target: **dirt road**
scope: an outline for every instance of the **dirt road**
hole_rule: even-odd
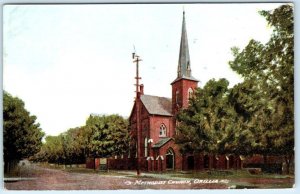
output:
[[[185,180],[180,181],[171,179],[153,178],[146,177],[138,178],[127,176],[122,175],[118,176],[114,175],[102,175],[98,173],[80,173],[68,172],[63,170],[46,168],[35,165],[28,165],[22,167],[21,174],[22,179],[5,181],[4,185],[5,189],[12,190],[105,190],[128,189],[194,189],[211,188],[226,189],[229,187],[223,183],[196,183]]]
[[[134,171],[119,171],[107,173],[92,171],[94,170],[82,169],[70,169],[66,170],[49,168],[38,166],[30,163],[21,167],[20,172],[20,176],[9,179],[6,179],[4,185],[5,189],[12,190],[97,190],[140,189],[226,189],[230,188],[234,189],[251,188],[291,188],[294,182],[294,178],[241,178],[221,179],[211,179],[179,178],[167,173],[165,174],[143,173],[143,176],[137,178]]]

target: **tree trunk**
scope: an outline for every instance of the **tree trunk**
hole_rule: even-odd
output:
[[[288,155],[285,155],[284,159],[285,157],[286,167],[286,173],[289,174],[290,172],[290,165],[292,157],[292,154]]]
[[[9,168],[10,164],[9,161],[5,161],[4,164],[4,173],[8,173],[9,172]]]
[[[16,160],[10,160],[5,162],[4,163],[4,173],[10,173],[14,170],[17,165],[17,163],[20,161]]]

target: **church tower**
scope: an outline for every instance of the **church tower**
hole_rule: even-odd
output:
[[[190,97],[196,88],[199,81],[192,76],[191,65],[189,53],[188,42],[186,27],[185,16],[185,12],[183,11],[182,31],[181,36],[180,49],[179,54],[179,58],[177,72],[177,78],[171,83],[172,87],[172,114],[175,115],[178,111],[179,109],[188,107],[188,102]]]

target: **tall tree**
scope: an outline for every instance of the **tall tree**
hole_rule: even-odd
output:
[[[127,152],[128,146],[128,120],[118,115],[113,115],[93,116],[91,115],[86,122],[86,126],[92,133],[90,145],[90,155],[94,157],[107,157],[113,155],[120,155]]]
[[[260,93],[253,89],[253,83],[249,82],[244,82],[234,86],[231,90],[228,99],[229,106],[233,107],[235,114],[235,121],[233,124],[234,131],[231,131],[235,134],[228,134],[229,138],[225,141],[227,153],[228,152],[236,153],[238,155],[250,155],[257,154],[259,150],[259,147],[261,147],[259,139],[261,136],[261,128],[257,128],[256,124],[256,120],[252,118],[253,114],[256,119],[259,119],[261,115],[258,115],[259,111],[262,110],[265,105],[265,100],[261,97]]]
[[[45,141],[40,151],[35,156],[31,158],[34,161],[48,161],[49,163],[64,164],[80,164],[85,163],[85,158],[84,151],[82,148],[82,144],[81,146],[82,141],[80,141],[80,132],[82,128],[78,127],[79,128],[72,128],[67,131],[62,133],[57,136],[46,136]]]
[[[177,130],[176,141],[179,145],[183,153],[188,152],[192,152],[221,153],[226,152],[224,140],[230,137],[225,135],[230,133],[232,130],[232,123],[234,123],[233,109],[229,107],[227,102],[229,93],[228,88],[229,82],[225,79],[216,80],[212,79],[202,88],[204,89],[198,88],[194,95],[190,100],[188,108],[180,111],[177,117],[179,124],[176,129]]]
[[[41,154],[41,157],[45,156],[47,161],[50,163],[52,163],[63,164],[65,160],[65,155],[64,151],[63,144],[62,136],[60,135],[56,136],[46,136],[45,140],[45,144],[42,147],[41,153],[45,152],[47,154]],[[44,159],[40,159],[38,160],[42,160]]]
[[[93,133],[93,128],[89,126],[86,125],[79,128],[78,140],[77,138],[77,140],[80,147],[85,157],[89,157],[91,154],[92,145],[91,144]]]
[[[24,158],[27,158],[33,155],[39,151],[42,145],[41,141],[44,134],[36,121],[36,116],[31,115],[25,108],[24,102],[20,99],[12,96],[8,93],[4,91],[3,96],[3,118],[4,124],[3,129],[4,151],[5,172],[9,171],[11,164]]]
[[[62,141],[65,158],[65,162],[69,164],[78,164],[85,163],[85,160],[84,149],[82,149],[82,143],[79,138],[80,138],[80,134],[81,128],[79,127],[75,128],[72,128],[70,129],[66,132],[61,134]]]
[[[51,163],[66,164],[77,164],[85,162],[86,157],[108,157],[114,155],[120,155],[128,152],[128,121],[119,115],[97,116],[91,115],[86,122],[85,126],[70,129],[67,131],[56,136],[48,136],[44,139],[47,141],[43,144],[41,151],[32,158],[35,161],[47,161]]]
[[[234,105],[239,112],[241,117],[247,118],[248,125],[251,125],[252,133],[257,137],[252,147],[257,152],[265,155],[272,154],[285,155],[286,162],[289,170],[290,161],[294,154],[294,61],[294,56],[293,7],[290,5],[284,5],[272,11],[261,11],[260,14],[265,17],[269,24],[273,28],[273,32],[269,41],[265,44],[253,40],[240,52],[238,48],[233,48],[234,60],[229,63],[232,69],[242,76],[245,80],[243,84],[235,87],[235,92],[233,96],[240,96],[235,99]],[[254,91],[247,93],[239,93],[241,89],[245,91]]]

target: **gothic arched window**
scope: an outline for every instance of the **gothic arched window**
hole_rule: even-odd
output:
[[[188,91],[188,99],[192,98],[193,93],[193,89],[191,88],[189,88]]]
[[[160,125],[159,137],[166,137],[167,129],[165,125],[163,124]]]
[[[175,99],[176,104],[180,103],[179,102],[179,91],[177,89]]]

